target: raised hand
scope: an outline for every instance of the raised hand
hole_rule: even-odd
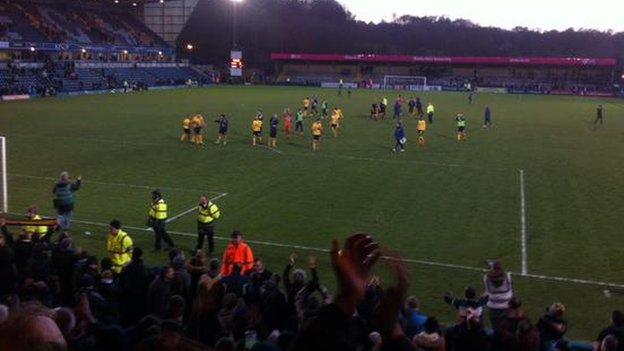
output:
[[[353,235],[346,239],[344,248],[340,249],[338,241],[334,239],[330,254],[332,265],[338,282],[338,292],[336,300],[336,305],[345,313],[349,315],[353,314],[357,305],[363,300],[365,292],[366,285],[369,281],[372,268],[380,256],[379,244],[369,235],[360,233]]]
[[[380,302],[375,311],[375,319],[383,340],[389,340],[405,336],[398,322],[397,316],[406,299],[409,286],[409,276],[408,271],[405,265],[398,255],[393,255],[385,259],[391,267],[396,279],[395,285],[387,288]]]

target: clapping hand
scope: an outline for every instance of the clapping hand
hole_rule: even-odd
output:
[[[375,319],[383,340],[388,340],[403,337],[404,334],[398,322],[397,317],[402,306],[406,298],[409,286],[409,276],[408,271],[404,263],[397,254],[387,258],[386,259],[391,267],[396,280],[395,286],[391,286],[386,289],[382,299],[375,310]]]
[[[374,265],[380,256],[379,244],[374,241],[372,237],[366,234],[355,234],[346,239],[343,250],[341,249],[337,240],[333,241],[330,255],[333,268],[335,274],[338,282],[338,293],[336,299],[336,304],[346,315],[352,315],[355,311],[357,305],[363,300],[365,292],[366,285],[370,278],[370,273]]]

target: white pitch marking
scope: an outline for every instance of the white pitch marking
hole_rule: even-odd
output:
[[[573,284],[577,284],[599,286],[607,287],[624,288],[624,284],[590,280],[533,274],[522,274],[511,272],[511,274],[521,276],[527,278]],[[455,269],[476,272],[486,272],[487,270],[482,268],[453,264],[432,261],[411,259],[401,259],[401,261],[427,266]],[[303,250],[328,253],[328,249],[322,248],[299,245],[287,244],[280,243],[246,239],[245,241],[252,244]],[[108,227],[108,224],[99,222],[80,220],[72,220],[77,223],[104,227]],[[186,232],[174,231],[168,231],[169,233],[180,236],[187,237],[196,238],[196,234]],[[128,229],[147,232],[152,231],[145,228],[131,226],[123,226]],[[215,236],[215,240],[226,241],[230,241],[230,238]]]
[[[179,188],[171,187],[163,187],[147,185],[140,185],[123,183],[105,182],[90,180],[86,181],[86,180],[82,183],[88,183],[113,186],[133,188],[146,189],[152,190],[156,189],[173,191],[196,192],[200,192],[220,195],[225,193],[213,191],[209,191],[198,189]],[[10,173],[9,177],[23,178],[28,179],[35,179],[57,181],[58,178],[42,176],[24,175],[25,174]]]
[[[256,145],[258,146],[274,152],[279,154],[283,154],[283,152],[275,148],[270,147],[266,145],[260,144]]]
[[[524,174],[524,170],[519,170],[520,180],[520,213],[521,235],[521,275],[526,276],[528,273],[527,244],[526,221],[526,212],[525,189]]]

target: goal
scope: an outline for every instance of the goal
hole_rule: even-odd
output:
[[[411,76],[389,75],[385,75],[383,82],[383,89],[405,90],[418,91],[425,91],[427,86],[427,78],[423,76]]]
[[[8,213],[8,196],[7,169],[6,146],[6,139],[4,136],[0,136],[0,180],[1,184],[0,185],[1,189],[0,194],[0,213]]]

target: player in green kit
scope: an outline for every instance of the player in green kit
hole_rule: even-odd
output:
[[[302,137],[303,133],[303,127],[304,113],[302,109],[299,109],[296,114],[295,121],[295,133],[297,133],[298,132]]]
[[[465,141],[466,139],[466,130],[465,132],[466,126],[466,120],[463,114],[459,113],[456,118],[457,128],[457,140],[458,142]]]
[[[329,117],[329,106],[327,100],[323,100],[321,105],[321,109],[322,113],[321,114],[323,119]]]

